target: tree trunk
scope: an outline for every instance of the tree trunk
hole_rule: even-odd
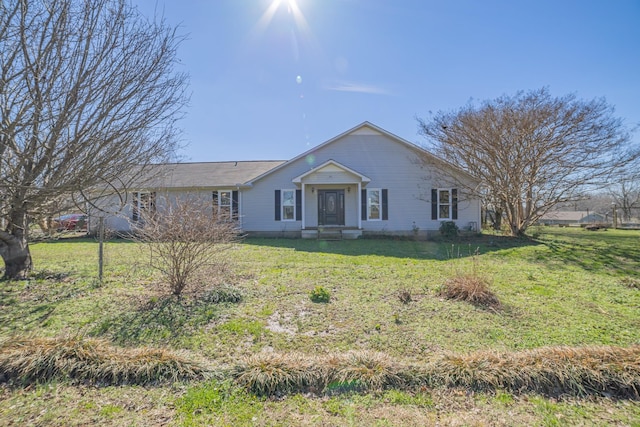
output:
[[[8,216],[9,222],[7,229],[0,231],[0,254],[5,264],[4,280],[21,280],[27,277],[32,268],[32,260],[28,243],[28,221],[26,209],[13,209]]]
[[[2,235],[0,246],[0,254],[5,264],[5,273],[3,279],[14,279],[18,280],[25,279],[31,270],[32,266],[32,260],[28,244],[26,239],[21,239],[4,232],[0,232]]]
[[[23,241],[14,237],[8,241],[3,241],[3,248],[0,252],[5,264],[5,273],[3,277],[5,280],[10,279],[21,280],[26,278],[31,270],[32,266],[32,262],[29,247],[26,241]]]

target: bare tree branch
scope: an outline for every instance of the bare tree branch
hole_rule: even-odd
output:
[[[639,152],[629,149],[630,135],[620,119],[613,117],[613,108],[603,99],[584,101],[576,99],[575,94],[552,98],[548,89],[544,88],[483,102],[479,107],[470,103],[456,112],[438,112],[429,121],[418,119],[421,133],[427,137],[428,148],[447,160],[481,179],[485,186],[482,190],[471,188],[467,189],[480,196],[496,210],[505,213],[512,235],[520,235],[553,206],[583,198],[587,190],[603,187],[637,156]]]
[[[0,193],[3,199],[1,215],[6,220],[5,239],[0,241],[0,255],[15,237],[28,252],[28,219],[33,216],[43,216],[59,201],[95,186],[116,186],[110,184],[132,174],[141,165],[168,160],[175,152],[177,131],[175,126],[187,101],[185,90],[187,75],[176,71],[176,50],[182,38],[163,22],[148,22],[127,0],[53,0],[42,2],[23,0],[6,0],[0,6]],[[6,269],[5,277],[22,277],[29,269],[16,265]]]

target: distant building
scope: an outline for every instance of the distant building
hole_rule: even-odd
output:
[[[546,225],[576,225],[598,223],[602,223],[606,221],[605,215],[587,211],[553,211],[547,213],[540,218],[539,223]]]

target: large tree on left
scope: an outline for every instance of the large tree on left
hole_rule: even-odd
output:
[[[176,50],[183,38],[161,20],[147,20],[126,0],[4,0],[0,5],[0,212],[2,222],[0,232],[0,254],[5,264],[5,278],[16,279],[25,277],[32,267],[29,245],[29,219],[45,214],[54,201],[80,194],[91,188],[122,188],[139,173],[143,173],[146,165],[168,159],[176,149],[176,122],[181,116],[187,101],[186,90],[187,76],[177,68]]]

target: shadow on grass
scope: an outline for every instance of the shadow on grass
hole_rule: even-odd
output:
[[[573,230],[562,232],[554,232],[552,238],[540,238],[540,243],[546,246],[549,250],[548,254],[537,254],[537,261],[552,261],[575,265],[589,271],[601,271],[623,276],[629,276],[640,277],[640,232],[634,231],[622,231],[618,230],[593,232],[584,230]]]
[[[88,333],[93,336],[106,336],[110,338],[116,343],[123,345],[129,345],[155,343],[160,341],[173,342],[190,335],[199,328],[218,317],[221,310],[221,306],[212,302],[195,298],[178,298],[173,295],[159,298],[152,298],[146,303],[132,310],[104,320]]]
[[[375,255],[379,256],[403,258],[445,260],[475,255],[476,250],[482,254],[508,249],[541,244],[532,239],[490,235],[478,235],[448,240],[440,239],[424,241],[417,241],[400,238],[372,238],[353,240],[329,241],[310,239],[262,238],[248,238],[244,240],[244,244],[256,246],[263,246],[275,248],[291,249],[302,252],[338,254],[338,255],[357,256]]]
[[[1,281],[0,294],[0,329],[12,330],[17,329],[30,330],[39,328],[47,325],[50,319],[60,305],[85,295],[92,289],[92,283],[72,280],[67,273],[57,272],[46,270],[37,270],[30,275],[28,280],[13,281],[9,280]]]

